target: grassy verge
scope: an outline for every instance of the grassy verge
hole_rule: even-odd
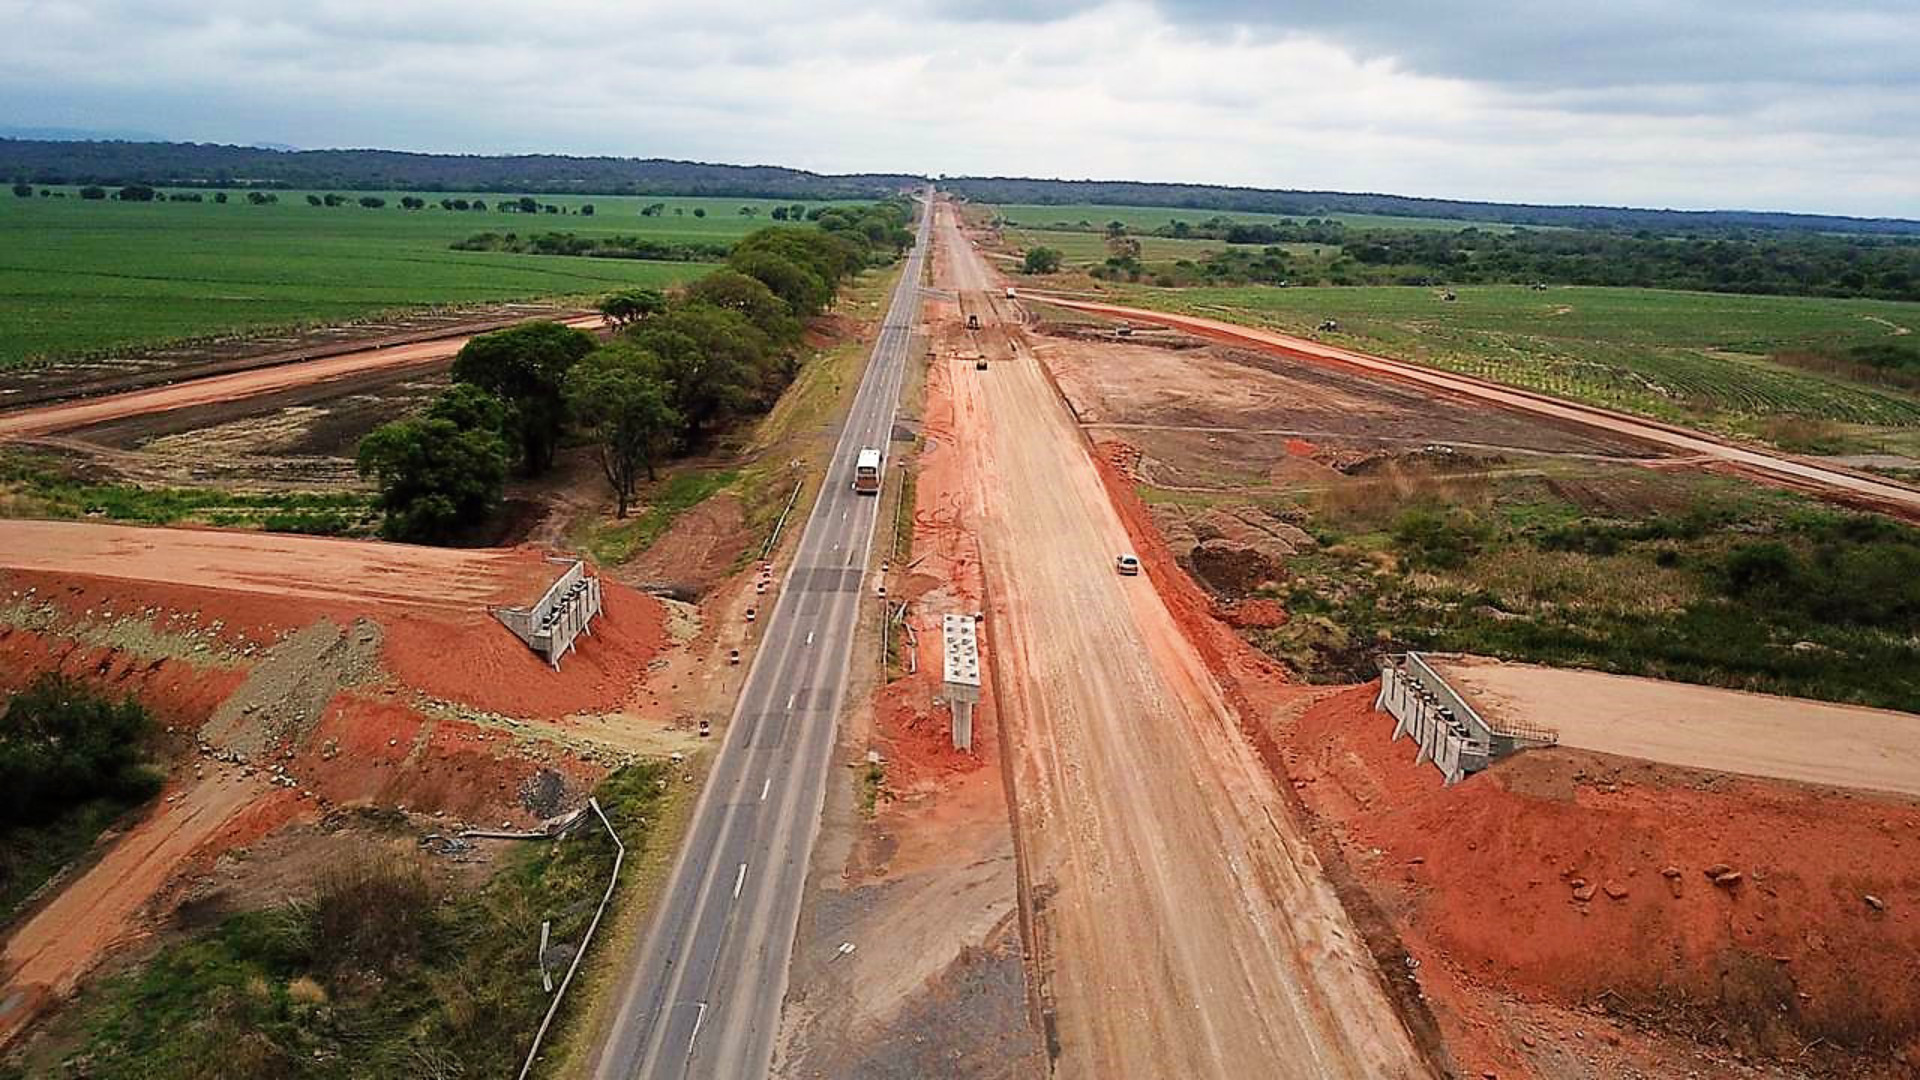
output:
[[[860,812],[864,817],[871,818],[877,811],[877,805],[884,792],[885,776],[884,764],[880,762],[866,762],[858,769],[858,803]]]
[[[714,494],[733,485],[740,475],[734,470],[689,470],[674,473],[641,494],[642,511],[626,520],[588,526],[584,545],[594,559],[603,565],[616,565],[625,562],[648,547],[669,529],[679,516]]]
[[[1380,651],[1408,647],[1480,654],[1920,712],[1920,530],[1728,481],[1623,473],[1574,478],[1401,476],[1392,484],[1330,492],[1281,511],[1301,522],[1319,541],[1317,548],[1290,558],[1280,597],[1293,617],[1284,627],[1256,633],[1257,643],[1315,682],[1370,678]]]
[[[245,494],[206,488],[147,487],[129,484],[100,484],[83,479],[72,467],[46,456],[16,452],[0,454],[0,517],[88,518],[156,525],[189,523],[330,536],[362,536],[374,533],[379,519],[371,495],[354,492],[306,493],[296,492]]]
[[[1920,324],[1920,305],[1880,301],[1730,295],[1627,288],[1567,287],[1538,291],[1516,286],[1460,286],[1453,302],[1426,288],[1382,286],[1341,288],[1125,288],[1119,294],[1129,303],[1245,323],[1660,419],[1832,451],[1911,451],[1920,448],[1920,394],[1799,366],[1804,356],[1883,344],[1897,336],[1892,328]],[[1333,334],[1315,328],[1329,317],[1341,325]]]
[[[548,1005],[533,964],[541,923],[550,919],[555,942],[577,943],[604,887],[613,844],[595,819],[561,842],[531,842],[510,851],[483,889],[445,894],[421,865],[404,856],[370,857],[324,870],[313,897],[278,908],[232,916],[207,933],[166,947],[150,961],[88,993],[76,1009],[86,1045],[59,1063],[34,1063],[33,1076],[115,1078],[287,1077],[292,1078],[513,1076]],[[632,855],[647,853],[671,770],[664,762],[631,766],[604,781],[597,795]]]

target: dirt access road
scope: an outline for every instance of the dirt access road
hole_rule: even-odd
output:
[[[458,336],[384,348],[376,347],[317,359],[277,364],[191,379],[180,383],[30,408],[0,415],[0,440],[47,435],[129,417],[220,403],[378,371],[448,364],[472,336]],[[602,319],[596,315],[565,320],[565,325],[587,330],[602,325]]]
[[[1038,992],[1058,1049],[1057,1073],[1069,1077],[1416,1077],[1430,1073],[1382,988],[1381,977],[1265,768],[1243,736],[1218,686],[1148,579],[1116,576],[1113,555],[1130,545],[1081,435],[1014,324],[1002,323],[992,276],[943,203],[939,227],[941,287],[959,290],[962,308],[983,318],[976,342],[993,366],[981,373],[968,358],[942,357],[957,388],[956,435],[974,485],[962,514],[979,528],[989,603],[985,632],[1001,656],[993,671],[1007,731]]]
[[[1427,390],[1522,411],[1556,422],[1568,423],[1699,457],[1700,461],[1727,465],[1775,483],[1878,509],[1912,520],[1920,520],[1920,489],[1794,457],[1733,445],[1696,431],[1455,374],[1347,350],[1296,337],[1212,319],[1050,296],[1044,302],[1079,311],[1161,325],[1213,340],[1252,346],[1294,359],[1334,365],[1423,387]]]
[[[66,575],[83,575],[349,603],[437,609],[466,613],[484,610],[488,604],[524,604],[539,596],[554,568],[509,549],[450,549],[257,532],[142,527],[70,521],[0,520],[0,568]]]
[[[1832,786],[1920,795],[1920,715],[1588,671],[1566,670],[1463,656],[1427,657],[1436,667],[1485,716],[1548,726],[1559,733],[1561,746],[1675,765]]]

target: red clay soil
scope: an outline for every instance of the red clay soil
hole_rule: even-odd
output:
[[[1526,1056],[1506,1032],[1481,1030],[1470,1018],[1485,1015],[1484,1003],[1455,997],[1461,983],[1492,987],[1521,999],[1570,1006],[1601,1004],[1655,1026],[1673,1026],[1749,1053],[1794,1058],[1814,1042],[1862,1049],[1897,1075],[1910,1075],[1876,1054],[1901,1053],[1920,1066],[1920,805],[1914,801],[1740,779],[1561,750],[1532,750],[1449,789],[1429,765],[1414,765],[1410,743],[1390,743],[1391,723],[1372,709],[1372,686],[1337,693],[1308,709],[1288,737],[1289,770],[1310,811],[1344,838],[1347,858],[1398,924],[1457,1053],[1467,1062],[1510,1063]],[[1707,872],[1723,868],[1740,877],[1717,886]]]
[[[1265,737],[1246,724],[1249,719],[1267,716],[1286,699],[1287,674],[1279,665],[1240,638],[1228,624],[1234,617],[1185,573],[1128,478],[1113,463],[1126,456],[1106,442],[1095,447],[1094,460],[1107,491],[1132,540],[1138,558],[1157,591],[1221,686],[1255,740]],[[1279,625],[1285,622],[1285,610],[1272,601],[1244,602],[1234,606],[1258,624]],[[1272,760],[1270,748],[1260,747],[1262,754]]]
[[[69,639],[0,624],[0,694],[18,691],[43,673],[55,673],[90,682],[116,694],[130,694],[142,701],[163,725],[197,726],[244,681],[246,673],[241,668],[199,666],[174,658],[145,659],[108,646],[86,646]]]
[[[176,733],[174,780],[144,822],[102,847],[97,865],[76,875],[7,934],[0,978],[0,1045],[15,1037],[50,1002],[66,995],[107,950],[139,937],[167,914],[179,883],[225,851],[252,842],[298,815],[315,816],[332,804],[370,803],[445,814],[453,822],[532,824],[545,810],[522,805],[521,790],[536,772],[559,771],[569,792],[581,792],[604,775],[606,767],[510,729],[421,714],[419,694],[482,710],[555,721],[585,710],[616,709],[643,692],[648,665],[666,645],[663,609],[656,599],[605,581],[605,613],[556,674],[485,611],[484,600],[445,601],[478,590],[509,590],[527,604],[556,570],[533,552],[453,554],[453,579],[439,596],[431,579],[417,583],[425,603],[376,580],[358,601],[344,575],[330,583],[310,565],[298,593],[275,594],[263,572],[224,564],[188,583],[88,574],[79,567],[0,571],[0,603],[17,613],[0,628],[0,690],[18,689],[43,672],[59,672],[139,698],[166,724],[194,732],[245,683],[258,657],[287,636],[324,619],[344,628],[363,617],[381,626],[383,672],[330,700],[311,732],[251,764],[193,757],[190,737]],[[413,558],[431,574],[437,553],[358,551],[369,564]],[[232,537],[188,535],[188,544],[235,543]],[[460,570],[472,563],[492,576],[480,582]],[[167,548],[170,536],[133,541]],[[294,786],[275,782],[282,767]]]
[[[602,577],[604,618],[593,621],[590,636],[583,636],[556,673],[487,614],[478,611],[465,620],[450,621],[437,611],[407,610],[378,618],[385,632],[381,661],[402,684],[433,697],[455,701],[483,710],[523,717],[559,717],[574,713],[617,708],[632,696],[651,662],[667,645],[664,608],[655,598]]]
[[[527,826],[539,818],[517,802],[522,783],[546,767],[562,773],[570,790],[585,790],[604,775],[605,769],[556,750],[539,760],[518,752],[511,733],[459,721],[426,718],[402,702],[384,696],[349,692],[336,696],[316,729],[286,766],[302,785],[326,803],[395,806],[443,812],[453,820],[493,826],[508,821]]]
[[[945,367],[936,364],[928,370],[923,422],[924,445],[919,455],[913,509],[913,569],[896,588],[899,599],[911,601],[908,616],[918,640],[917,672],[883,684],[874,696],[874,723],[887,760],[887,784],[897,790],[940,790],[999,761],[992,686],[984,686],[975,714],[973,753],[963,753],[952,748],[949,711],[931,704],[940,691],[942,623],[944,613],[981,611],[983,586],[977,543],[959,510],[964,484],[953,443],[954,407]],[[979,640],[982,671],[991,671],[991,642],[985,634]],[[938,602],[918,602],[939,589]]]

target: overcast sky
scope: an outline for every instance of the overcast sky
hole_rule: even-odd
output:
[[[1920,217],[1920,0],[1582,0],[1578,3],[1403,0],[1062,0],[903,0],[877,7],[843,1],[307,0],[0,0],[0,125],[144,130],[184,140],[469,152],[543,151],[790,165],[809,169],[1186,181],[1519,201],[1768,209]]]

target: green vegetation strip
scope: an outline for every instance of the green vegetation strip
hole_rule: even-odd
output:
[[[619,565],[648,548],[668,530],[679,516],[715,494],[732,486],[740,475],[736,470],[689,470],[670,475],[644,496],[644,511],[629,520],[593,526],[588,530],[585,546],[594,559],[602,565]]]
[[[91,518],[154,525],[193,523],[224,527],[254,527],[270,531],[339,536],[371,535],[378,518],[370,495],[350,492],[246,494],[199,488],[144,487],[128,484],[98,484],[79,478],[71,468],[45,456],[14,452],[0,455],[0,517]]]

